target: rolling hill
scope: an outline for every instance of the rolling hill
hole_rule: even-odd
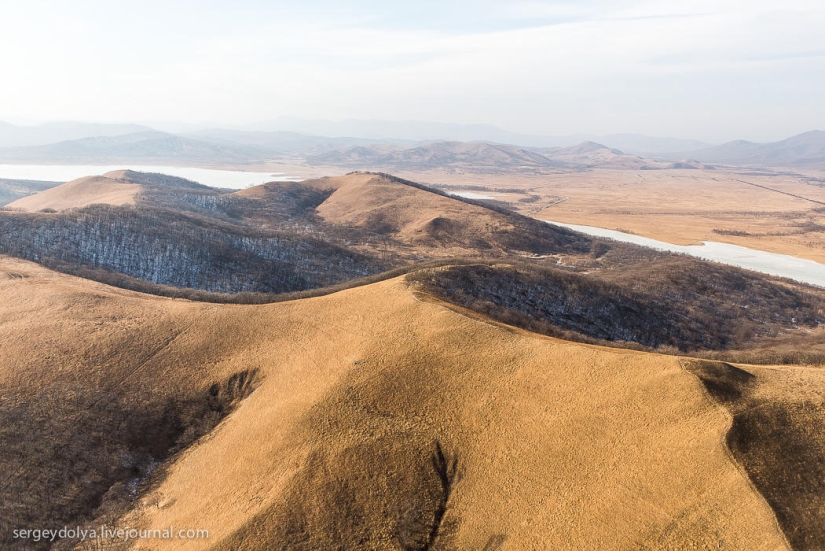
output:
[[[357,168],[379,167],[406,170],[423,170],[448,167],[452,168],[471,167],[477,170],[500,171],[532,169],[552,166],[551,161],[540,154],[515,146],[497,145],[480,142],[437,142],[412,148],[387,151],[385,147],[363,146],[309,157],[308,162],[315,165],[338,166],[347,166]]]
[[[419,171],[441,169],[487,173],[526,172],[599,167],[624,169],[667,168],[663,160],[680,162],[769,167],[820,167],[825,165],[825,132],[815,130],[772,143],[757,143],[741,140],[710,146],[700,141],[632,134],[549,136],[533,136],[509,133],[487,125],[435,125],[413,121],[394,123],[386,121],[345,121],[339,123],[284,119],[262,130],[212,128],[175,134],[157,131],[146,126],[125,124],[49,123],[37,126],[22,127],[0,122],[0,162],[86,163],[123,161],[250,164],[279,160],[304,161],[309,165],[369,170]]]
[[[17,206],[63,211],[55,213],[0,212],[0,252],[38,261],[52,267],[97,278],[112,283],[161,292],[157,285],[222,293],[278,293],[307,290],[366,277],[421,261],[484,254],[497,258],[511,254],[585,254],[590,248],[590,239],[508,211],[498,211],[383,176],[363,174],[293,183],[272,183],[238,192],[214,189],[181,179],[155,174],[121,171],[90,179],[82,179],[20,201]]]
[[[146,162],[223,163],[245,164],[265,162],[274,159],[304,160],[309,166],[324,166],[366,170],[423,170],[442,169],[488,173],[533,173],[562,168],[604,167],[635,168],[654,163],[590,142],[567,148],[533,149],[511,145],[483,142],[435,142],[416,145],[402,140],[383,141],[352,138],[328,138],[285,132],[245,132],[214,129],[178,135],[152,131],[146,131],[117,136],[89,137],[37,146],[0,148],[0,161],[18,163]]]
[[[0,178],[0,207],[3,207],[12,202],[18,199],[41,192],[61,184],[61,182],[13,179],[8,179]]]
[[[360,173],[294,183],[271,183],[236,192],[215,189],[178,178],[130,171],[120,171],[78,180],[12,203],[36,212],[0,212],[0,252],[40,262],[46,266],[136,290],[224,302],[279,301],[278,294],[310,291],[336,285],[351,285],[363,278],[381,278],[382,272],[420,270],[423,262],[440,267],[429,290],[443,299],[534,330],[583,341],[689,351],[750,351],[748,358],[773,357],[762,350],[784,341],[800,329],[812,331],[824,321],[825,297],[816,290],[766,276],[624,244],[601,241],[521,215],[495,205],[458,198],[389,175]]]
[[[423,269],[407,277],[429,293],[445,301],[503,322],[541,333],[576,341],[673,353],[680,352],[730,360],[758,363],[825,363],[825,336],[818,331],[825,311],[825,294],[822,290],[712,263],[700,262],[677,256],[636,258],[623,262],[615,258],[622,250],[610,250],[603,255],[615,257],[600,264],[590,264],[586,273],[537,262],[483,262]],[[607,246],[604,241],[595,248]]]
[[[0,335],[4,353],[0,358],[4,447],[0,448],[4,474],[3,523],[31,525],[42,521],[155,528],[173,526],[208,530],[210,538],[170,542],[147,540],[131,542],[133,548],[241,549],[396,548],[512,549],[558,547],[621,549],[637,546],[779,549],[788,546],[770,508],[724,448],[729,419],[676,358],[567,343],[466,317],[413,292],[399,278],[315,299],[260,306],[213,305],[145,296],[54,273],[27,262],[1,258],[0,317],[13,320]],[[8,549],[32,549],[32,542],[5,540]],[[146,427],[154,427],[155,439],[145,440]]]
[[[617,149],[608,147],[598,143],[587,141],[570,147],[546,151],[546,156],[567,167],[590,168],[648,169],[661,167],[654,161],[643,159],[634,155],[628,155]]]
[[[128,183],[105,176],[99,176],[85,177],[59,185],[30,196],[22,198],[8,204],[7,208],[31,212],[47,210],[60,211],[75,208],[81,208],[92,204],[121,205],[134,205],[136,196],[142,189],[140,185],[132,183]]]

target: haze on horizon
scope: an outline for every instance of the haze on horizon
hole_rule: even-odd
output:
[[[634,133],[677,136],[717,143],[740,138],[767,142],[825,126],[825,5],[815,0],[789,0],[782,3],[738,0],[678,2],[622,1],[442,2],[393,3],[358,0],[344,8],[330,0],[296,3],[255,1],[223,2],[14,2],[0,2],[0,120],[21,124],[58,120],[152,123],[156,121],[230,126],[261,123],[285,116],[312,119],[374,119],[493,124],[508,131],[540,135]]]

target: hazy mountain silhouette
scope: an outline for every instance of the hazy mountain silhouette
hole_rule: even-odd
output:
[[[825,163],[825,131],[814,130],[791,137],[780,141],[768,143],[757,143],[741,140],[733,141],[717,146],[696,151],[686,152],[669,156],[675,160],[679,158],[687,158],[696,159],[703,162],[723,164],[737,164],[767,166],[789,166]]]
[[[263,157],[264,153],[257,148],[237,144],[231,145],[222,145],[155,131],[146,131],[117,136],[105,136],[89,137],[39,146],[8,148],[0,150],[0,160],[19,162],[84,162],[130,160],[146,160],[223,161],[246,161]]]
[[[116,136],[139,132],[154,130],[146,126],[134,124],[101,124],[78,122],[51,122],[33,126],[19,126],[4,122],[0,122],[0,147],[18,147],[44,145],[59,142],[91,137],[110,136]]]

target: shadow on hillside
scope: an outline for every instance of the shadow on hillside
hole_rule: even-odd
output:
[[[429,443],[420,435],[412,433],[396,433],[339,448],[327,447],[314,449],[290,484],[283,498],[259,513],[241,528],[221,542],[217,548],[223,550],[288,549],[298,551],[351,548],[368,549],[399,549],[413,551],[424,551],[447,548],[453,524],[444,522],[450,497],[459,476],[458,458],[444,450],[440,442]]]
[[[13,539],[13,529],[56,528],[81,525],[95,518],[115,518],[129,506],[150,479],[157,481],[156,468],[167,458],[191,445],[208,433],[247,396],[257,387],[257,371],[242,371],[207,388],[193,389],[187,393],[168,393],[162,388],[131,389],[127,393],[88,387],[80,383],[55,383],[23,398],[5,392],[0,407],[0,462],[4,467],[0,477],[0,546],[4,549],[48,549],[49,543]]]
[[[492,263],[488,262],[426,269],[411,273],[406,279],[417,288],[447,302],[479,313],[501,322],[548,335],[576,341],[672,353],[741,350],[773,342],[777,337],[818,327],[825,319],[825,293],[814,288],[793,284],[726,266],[671,256],[602,271],[583,273],[525,262]],[[825,358],[807,358],[821,361]]]
[[[825,409],[821,404],[791,392],[780,391],[780,397],[760,392],[760,386],[772,386],[772,381],[726,363],[700,360],[684,360],[683,364],[687,370],[697,376],[712,397],[731,414],[733,421],[726,438],[727,445],[736,461],[742,465],[753,483],[772,508],[781,527],[794,549],[825,549]]]

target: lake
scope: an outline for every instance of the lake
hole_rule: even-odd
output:
[[[100,175],[110,171],[128,169],[143,172],[160,173],[183,178],[213,187],[239,189],[274,181],[294,181],[302,179],[280,173],[224,170],[187,167],[130,165],[126,163],[117,165],[32,165],[0,164],[0,178],[64,182],[91,175]]]
[[[804,283],[825,287],[825,264],[820,263],[787,255],[767,252],[730,244],[706,241],[701,245],[682,246],[612,230],[588,226],[561,223],[545,220],[545,222],[577,231],[593,236],[609,238],[618,241],[635,244],[659,250],[685,254],[707,260],[714,261],[772,275],[784,277]]]

